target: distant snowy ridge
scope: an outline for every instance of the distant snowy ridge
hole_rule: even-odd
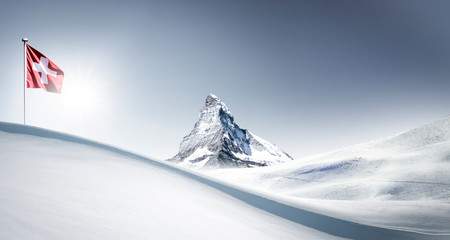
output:
[[[231,171],[225,170],[210,172],[214,176],[238,183],[284,194],[288,196],[340,200],[441,200],[450,201],[450,116],[440,120],[385,139],[370,142],[344,148],[333,152],[321,154],[297,160],[281,165],[258,169],[238,170]]]
[[[205,105],[201,112],[198,120],[190,134],[184,137],[180,145],[178,154],[167,161],[194,168],[229,167],[244,167],[267,166],[293,160],[290,156],[273,144],[257,136],[245,129],[241,129],[235,122],[233,116],[225,104],[216,96],[211,94],[206,97]]]

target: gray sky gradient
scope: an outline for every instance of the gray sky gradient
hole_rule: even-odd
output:
[[[450,112],[450,1],[398,1],[208,1],[204,0],[184,1],[1,1],[0,6],[0,51],[3,55],[0,59],[0,121],[21,123],[22,119],[23,53],[21,38],[28,36],[30,44],[48,57],[66,73],[61,95],[46,93],[39,89],[27,89],[27,120],[29,124],[66,132],[112,144],[161,159],[170,157],[176,153],[181,140],[192,128],[208,94],[213,92],[227,104],[239,125],[276,144],[296,158],[394,134],[447,116]]]

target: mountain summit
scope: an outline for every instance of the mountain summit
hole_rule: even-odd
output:
[[[190,134],[184,137],[180,145],[178,154],[168,161],[196,168],[211,167],[245,167],[266,166],[288,161],[293,160],[288,154],[281,150],[273,144],[255,135],[249,131],[241,128],[235,123],[233,116],[225,104],[216,96],[211,94],[206,97],[205,105],[200,113],[199,119]]]

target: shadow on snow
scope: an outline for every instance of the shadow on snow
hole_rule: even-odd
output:
[[[143,161],[195,180],[225,193],[250,205],[272,214],[302,225],[339,237],[353,239],[415,239],[448,239],[449,236],[430,235],[383,228],[364,225],[323,215],[300,209],[271,200],[209,179],[199,176],[195,174],[169,165],[162,162],[157,161],[120,149],[93,141],[66,134],[43,129],[35,127],[9,123],[0,122],[0,131],[11,133],[29,135],[54,139],[86,145],[99,148],[129,157],[135,159]]]

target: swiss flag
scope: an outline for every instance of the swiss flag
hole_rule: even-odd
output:
[[[48,92],[61,93],[62,86],[64,75],[63,71],[58,67],[49,59],[41,53],[27,44],[26,46],[27,66],[27,88],[41,88]]]

